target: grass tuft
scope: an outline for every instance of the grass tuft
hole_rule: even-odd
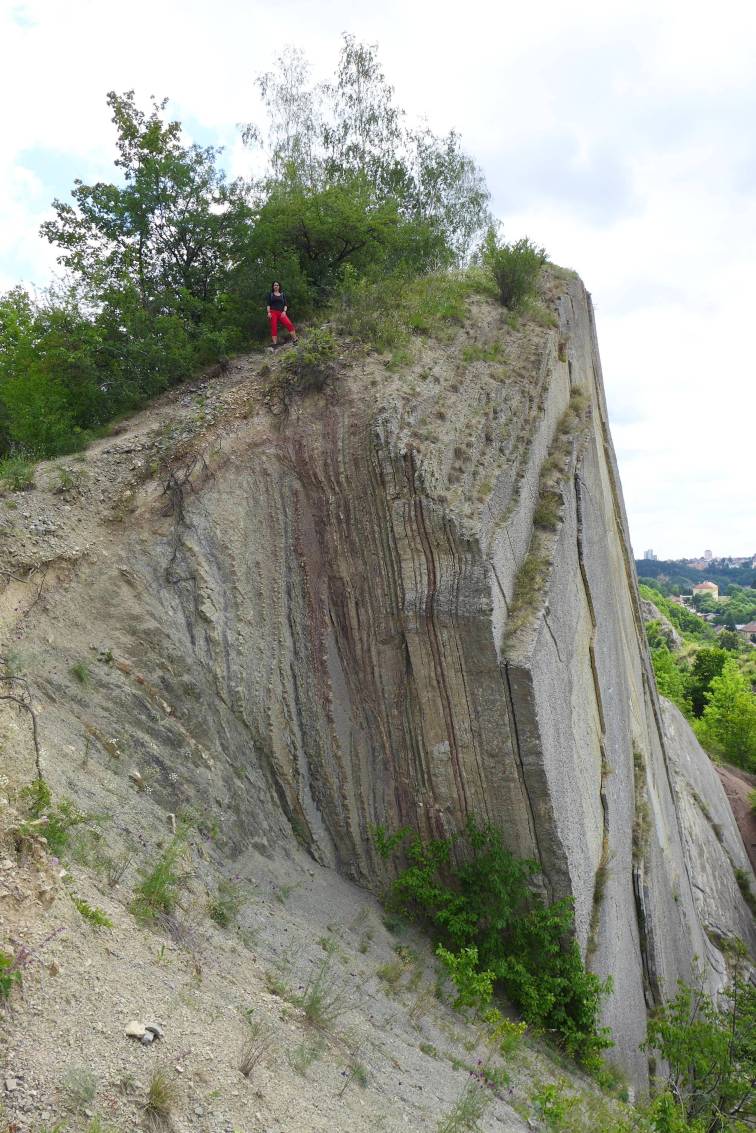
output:
[[[492,1101],[492,1096],[487,1088],[474,1077],[470,1077],[451,1111],[437,1126],[437,1133],[472,1133],[479,1128],[479,1123]]]
[[[165,1068],[158,1067],[153,1072],[150,1078],[144,1110],[147,1123],[153,1129],[163,1129],[170,1125],[172,1114],[178,1099],[177,1087]]]
[[[72,665],[69,671],[72,676],[78,681],[78,683],[85,687],[89,686],[91,682],[91,672],[85,661],[80,661]]]
[[[247,1034],[244,1040],[239,1060],[239,1069],[242,1075],[248,1080],[271,1044],[272,1030],[260,1021],[250,1020]]]
[[[301,995],[294,997],[293,1002],[300,1007],[308,1024],[321,1030],[330,1031],[339,1017],[343,1014],[346,1009],[344,993],[338,986],[330,970],[330,955],[322,963],[315,974],[310,977]]]
[[[0,460],[0,485],[10,491],[23,491],[33,487],[35,466],[31,461],[19,454],[13,454]]]

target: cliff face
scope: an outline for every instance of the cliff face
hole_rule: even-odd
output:
[[[166,811],[200,807],[220,823],[229,856],[251,846],[272,858],[301,843],[320,862],[367,886],[381,885],[387,868],[372,848],[370,827],[408,825],[436,835],[460,828],[468,814],[501,827],[512,851],[539,860],[549,895],[574,898],[578,939],[592,969],[614,979],[605,1010],[621,1064],[642,1087],[646,1012],[700,958],[713,991],[723,980],[722,939],[753,932],[732,868],[749,868],[721,787],[683,719],[658,702],[647,655],[621,492],[609,431],[590,300],[578,280],[552,280],[550,298],[559,326],[507,328],[501,309],[480,300],[465,331],[425,345],[415,363],[397,375],[375,357],[354,356],[333,392],[299,402],[286,420],[274,422],[260,404],[260,363],[243,361],[228,376],[173,396],[132,422],[121,436],[90,449],[75,498],[62,502],[43,487],[22,500],[24,522],[6,518],[5,563],[10,578],[0,608],[5,640],[36,659],[33,680],[49,778],[85,803],[123,793],[134,770]],[[69,673],[79,658],[88,657],[92,680],[84,690]],[[70,763],[83,750],[87,780]]]

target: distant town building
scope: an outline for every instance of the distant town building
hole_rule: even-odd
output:
[[[756,642],[756,621],[751,622],[738,627],[738,632],[745,637],[747,641],[752,641]]]
[[[704,551],[704,560],[709,563],[713,557],[712,552],[709,548]]]
[[[698,594],[704,595],[708,595],[717,601],[719,598],[719,590],[718,585],[710,581],[704,581],[703,583],[697,584],[692,587],[693,598]]]
[[[657,560],[657,556],[652,549],[644,550],[644,560]]]

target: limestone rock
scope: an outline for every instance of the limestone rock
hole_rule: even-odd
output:
[[[501,828],[511,852],[539,861],[547,896],[574,900],[577,939],[591,969],[614,980],[603,1014],[617,1041],[613,1056],[642,1091],[647,1081],[647,1060],[640,1050],[649,1010],[702,958],[709,990],[721,987],[725,967],[715,936],[745,927],[722,846],[733,853],[738,834],[685,724],[661,707],[655,688],[606,406],[590,298],[578,279],[554,282],[548,295],[559,326],[508,328],[501,307],[478,300],[463,331],[447,342],[425,341],[415,368],[393,375],[373,356],[346,370],[331,395],[304,397],[286,419],[274,422],[250,391],[243,409],[193,443],[218,444],[208,472],[177,446],[173,459],[193,477],[178,506],[168,510],[162,484],[129,480],[129,507],[114,530],[110,486],[102,520],[106,535],[55,515],[70,570],[51,610],[35,609],[34,633],[64,640],[108,640],[115,656],[87,697],[87,717],[103,753],[97,776],[119,776],[112,737],[122,737],[163,814],[175,815],[192,802],[231,855],[254,846],[273,856],[305,847],[315,860],[376,891],[385,887],[387,867],[374,847],[370,828],[410,826],[431,836],[458,830],[470,815]],[[82,730],[58,656],[48,653],[37,665],[47,733],[61,750],[78,750]],[[508,366],[468,359],[469,335],[484,346],[503,342]],[[85,536],[109,546],[108,557],[95,562],[77,553]],[[722,835],[696,813],[691,781]]]

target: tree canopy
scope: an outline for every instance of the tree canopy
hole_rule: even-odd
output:
[[[411,127],[383,73],[376,50],[346,34],[332,81],[313,84],[305,57],[288,50],[259,81],[268,133],[251,123],[242,129],[245,142],[263,148],[266,171],[255,180],[227,179],[220,149],[187,143],[180,123],[167,117],[167,99],[140,108],[133,91],[107,94],[118,147],[113,179],[88,184],[77,178],[68,201],[57,200],[41,231],[56,248],[66,278],[38,299],[18,287],[0,298],[0,456],[15,452],[37,458],[77,448],[91,431],[204,364],[248,345],[265,328],[264,299],[272,278],[284,278],[289,299],[299,319],[324,306],[348,283],[407,278],[461,263],[489,224],[488,194],[481,174],[454,132],[439,138],[426,127]]]

